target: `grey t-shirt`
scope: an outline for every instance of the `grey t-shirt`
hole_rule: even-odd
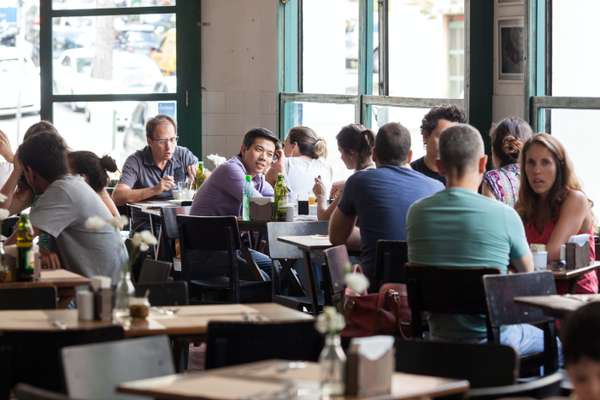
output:
[[[96,216],[106,220],[113,218],[100,198],[80,176],[66,176],[53,182],[38,199],[31,209],[30,217],[32,225],[55,238],[62,264],[64,268],[87,277],[98,275],[110,276],[116,285],[122,267],[127,260],[127,252],[119,233],[110,226],[105,226],[96,231],[86,228],[85,223],[89,217]]]

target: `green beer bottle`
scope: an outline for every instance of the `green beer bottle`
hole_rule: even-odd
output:
[[[198,190],[206,179],[206,176],[204,172],[203,163],[204,162],[200,161],[198,163],[195,179],[192,188],[194,190]]]
[[[283,173],[279,173],[277,179],[274,190],[275,197],[274,202],[274,213],[273,220],[280,221],[285,220],[285,216],[287,203],[288,190]]]
[[[33,280],[34,274],[33,251],[32,250],[33,230],[27,214],[21,214],[17,227],[17,281],[29,281]]]

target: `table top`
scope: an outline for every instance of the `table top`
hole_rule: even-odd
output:
[[[135,203],[127,203],[128,207],[137,209],[146,214],[156,216],[160,216],[160,208],[175,207],[180,208],[185,211],[181,212],[187,214],[191,205],[191,200],[175,200],[161,200],[147,201]]]
[[[59,269],[55,270],[42,270],[40,279],[35,281],[23,282],[16,282],[0,283],[0,288],[24,288],[46,286],[54,286],[58,288],[63,288],[74,287],[83,285],[87,285],[90,283],[90,279],[86,277],[64,269]]]
[[[515,302],[541,308],[546,315],[557,318],[563,318],[580,307],[589,302],[596,301],[600,301],[600,295],[594,294],[568,294],[564,295],[553,295],[531,296],[522,296],[513,298]]]
[[[149,317],[145,320],[133,320],[129,318],[116,319],[115,323],[121,324],[125,330],[125,335],[129,337],[144,336],[165,334],[170,335],[202,335],[206,334],[209,321],[246,321],[269,322],[286,322],[312,320],[312,316],[274,303],[250,304],[202,305],[167,307],[152,307]],[[113,324],[113,322],[89,321],[78,321],[77,310],[9,310],[0,312],[0,331],[52,331],[70,329],[89,329]]]
[[[310,399],[319,398],[319,364],[310,362],[294,362],[278,360],[269,360],[232,367],[222,368],[203,372],[172,375],[123,383],[116,388],[118,392],[148,396],[158,399],[166,399],[189,400],[193,399],[222,400],[245,398],[289,398],[293,397]],[[380,400],[385,399],[415,399],[425,397],[434,397],[466,392],[470,388],[467,380],[454,380],[429,376],[400,373],[394,373],[392,379],[391,395],[379,395],[371,398]],[[342,396],[335,399],[351,399],[352,397]]]
[[[569,270],[563,269],[559,271],[552,271],[554,276],[556,280],[570,280],[578,278],[582,275],[593,270],[600,268],[600,261],[596,261],[588,266],[582,267],[577,269]]]
[[[279,241],[297,246],[298,248],[309,251],[316,250],[323,250],[329,248],[333,246],[330,241],[328,235],[321,235],[315,234],[313,235],[289,236],[283,236],[278,238]]]

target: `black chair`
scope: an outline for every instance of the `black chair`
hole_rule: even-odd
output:
[[[7,398],[8,390],[17,383],[25,383],[43,389],[60,392],[64,392],[62,364],[60,358],[60,350],[64,347],[68,346],[122,339],[125,335],[122,326],[108,326],[94,329],[62,330],[56,331],[3,332],[0,336],[0,391],[0,399]]]
[[[530,370],[531,366],[539,371],[540,366],[544,365],[544,374],[550,374],[558,369],[558,351],[556,339],[556,330],[553,318],[547,317],[541,309],[514,302],[514,297],[521,296],[550,295],[557,294],[553,274],[549,271],[534,272],[500,275],[484,276],[483,280],[486,296],[487,306],[494,342],[500,343],[500,330],[502,326],[517,324],[531,324],[539,326],[544,332],[544,352],[521,360],[521,371]]]
[[[154,260],[150,258],[145,258],[143,261],[140,273],[136,282],[136,283],[140,284],[151,283],[166,282],[170,275],[172,268],[173,264],[170,262]]]
[[[237,220],[234,216],[217,217],[181,215],[177,215],[181,248],[182,277],[187,283],[192,297],[198,292],[201,302],[228,302],[232,303],[270,301],[271,282],[265,281],[248,281],[239,279],[239,270],[238,251],[242,250]],[[224,265],[216,265],[210,258],[218,253],[224,261]],[[254,268],[255,275],[259,280],[260,272],[254,263],[249,263],[249,268]]]
[[[207,336],[206,369],[210,369],[264,360],[271,359],[279,359],[313,361],[317,361],[323,346],[323,337],[315,330],[313,321],[305,321],[301,322],[281,323],[246,322],[209,322]]]
[[[396,240],[378,240],[376,247],[375,274],[374,281],[370,288],[370,292],[377,292],[383,283],[406,283],[404,268],[408,260],[408,251],[406,241]]]
[[[320,222],[271,222],[267,223],[267,229],[269,250],[269,254],[274,263],[272,280],[273,282],[273,302],[275,302],[299,310],[312,310],[312,301],[304,288],[309,286],[308,282],[301,282],[296,271],[293,267],[295,263],[304,258],[304,253],[295,246],[281,242],[277,239],[282,236],[288,236],[322,234],[328,234],[328,221]],[[318,301],[320,306],[324,304],[323,295],[318,295]],[[286,294],[285,288],[280,284],[285,281],[288,285]],[[307,270],[305,275],[310,275]]]
[[[339,304],[343,297],[345,286],[345,276],[350,263],[349,255],[345,245],[338,245],[325,250],[326,264],[323,273],[325,300],[326,305],[334,305]]]
[[[69,397],[64,394],[54,392],[39,388],[26,384],[18,383],[13,390],[13,393],[17,400],[76,400]]]
[[[487,399],[513,396],[541,398],[559,394],[562,375],[557,373],[541,379],[521,384],[515,384],[518,374],[518,357],[514,349],[509,346],[493,344],[474,344],[412,340],[396,340],[396,371],[408,373],[434,376],[455,379],[464,379],[469,381],[471,389],[467,394],[467,398]]]
[[[189,300],[187,283],[183,281],[173,281],[171,282],[166,282],[140,283],[136,284],[135,291],[136,296],[144,296],[148,290],[149,293],[149,301],[152,306],[166,306],[187,305],[189,304]]]
[[[49,309],[56,309],[57,305],[57,292],[55,286],[48,286],[44,287],[14,288],[0,288],[0,310],[4,310]]]
[[[465,268],[435,267],[406,264],[405,269],[409,303],[412,315],[412,329],[415,337],[421,337],[423,333],[423,323],[421,313],[426,312],[445,314],[486,315],[487,336],[489,341],[493,340],[487,309],[486,298],[482,278],[485,275],[499,274],[499,270],[492,268]]]

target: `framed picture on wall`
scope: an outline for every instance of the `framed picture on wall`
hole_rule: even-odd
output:
[[[499,81],[523,81],[525,70],[525,31],[523,18],[504,18],[498,19],[497,40],[497,45],[498,63],[497,68]]]
[[[498,5],[501,6],[517,5],[521,5],[524,4],[524,0],[497,0]]]

